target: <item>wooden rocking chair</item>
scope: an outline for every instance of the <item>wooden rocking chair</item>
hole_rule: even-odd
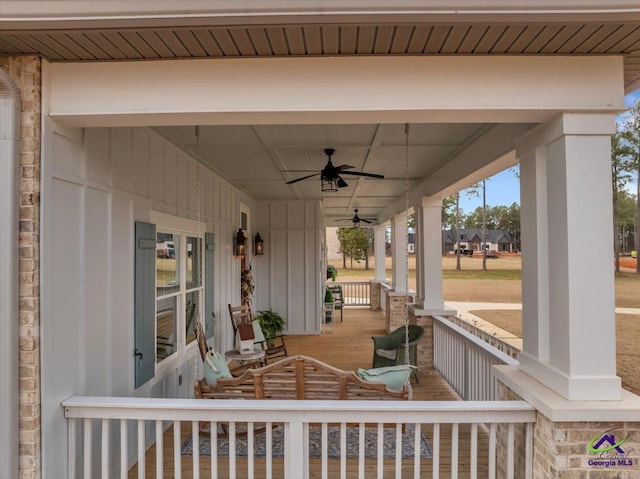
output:
[[[265,362],[268,364],[276,360],[286,357],[287,353],[284,335],[278,335],[267,341],[258,325],[254,329],[256,336],[254,343],[260,347],[265,353]],[[233,306],[229,303],[228,308],[235,336],[237,332],[237,328],[240,323],[253,324],[253,316],[249,305]]]

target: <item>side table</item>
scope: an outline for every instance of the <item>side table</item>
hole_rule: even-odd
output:
[[[236,350],[230,350],[225,352],[225,360],[229,363],[232,361],[236,361],[239,365],[239,367],[234,369],[234,372],[243,372],[247,369],[266,365],[266,360],[265,351],[261,348],[255,348],[252,353],[241,353]]]

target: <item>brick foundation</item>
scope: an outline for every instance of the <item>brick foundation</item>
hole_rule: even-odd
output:
[[[538,411],[534,428],[533,479],[640,479],[640,422],[554,422]],[[589,443],[608,431],[616,443],[627,438],[620,447],[624,455],[614,450],[597,454],[589,450]],[[516,461],[515,477],[524,477],[524,427],[518,427],[515,436],[516,443],[515,447]],[[503,477],[506,463],[506,440],[507,428],[498,428],[498,477]],[[498,381],[498,397],[503,400],[521,400],[519,396],[502,383]],[[610,444],[605,441],[597,450],[607,448]]]
[[[381,311],[381,292],[382,288],[380,283],[377,281],[371,281],[370,286],[370,306],[372,311]]]
[[[415,316],[411,310],[409,316],[409,320],[410,324],[416,324],[421,326],[425,329],[425,333],[422,339],[418,344],[417,351],[417,363],[419,372],[426,373],[432,370],[434,365],[433,323],[433,318],[430,316]]]
[[[19,405],[19,423],[20,431],[19,454],[19,478],[24,479],[40,478],[40,434],[40,320],[39,262],[40,204],[40,155],[41,133],[41,59],[33,56],[0,58],[0,68],[7,72],[20,90],[22,99],[20,162],[19,261],[19,319],[19,369],[20,392]]]

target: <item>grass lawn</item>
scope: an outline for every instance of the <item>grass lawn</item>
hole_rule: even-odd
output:
[[[637,370],[640,359],[640,315],[630,315],[616,314],[616,328],[617,374],[622,378],[623,387],[640,396],[640,375]],[[470,312],[521,338],[522,338],[522,312],[507,310],[480,310]]]

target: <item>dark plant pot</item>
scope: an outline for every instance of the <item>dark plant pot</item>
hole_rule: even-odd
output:
[[[332,321],[333,309],[333,303],[325,303],[325,312],[324,310],[325,316],[325,323],[329,323]]]

